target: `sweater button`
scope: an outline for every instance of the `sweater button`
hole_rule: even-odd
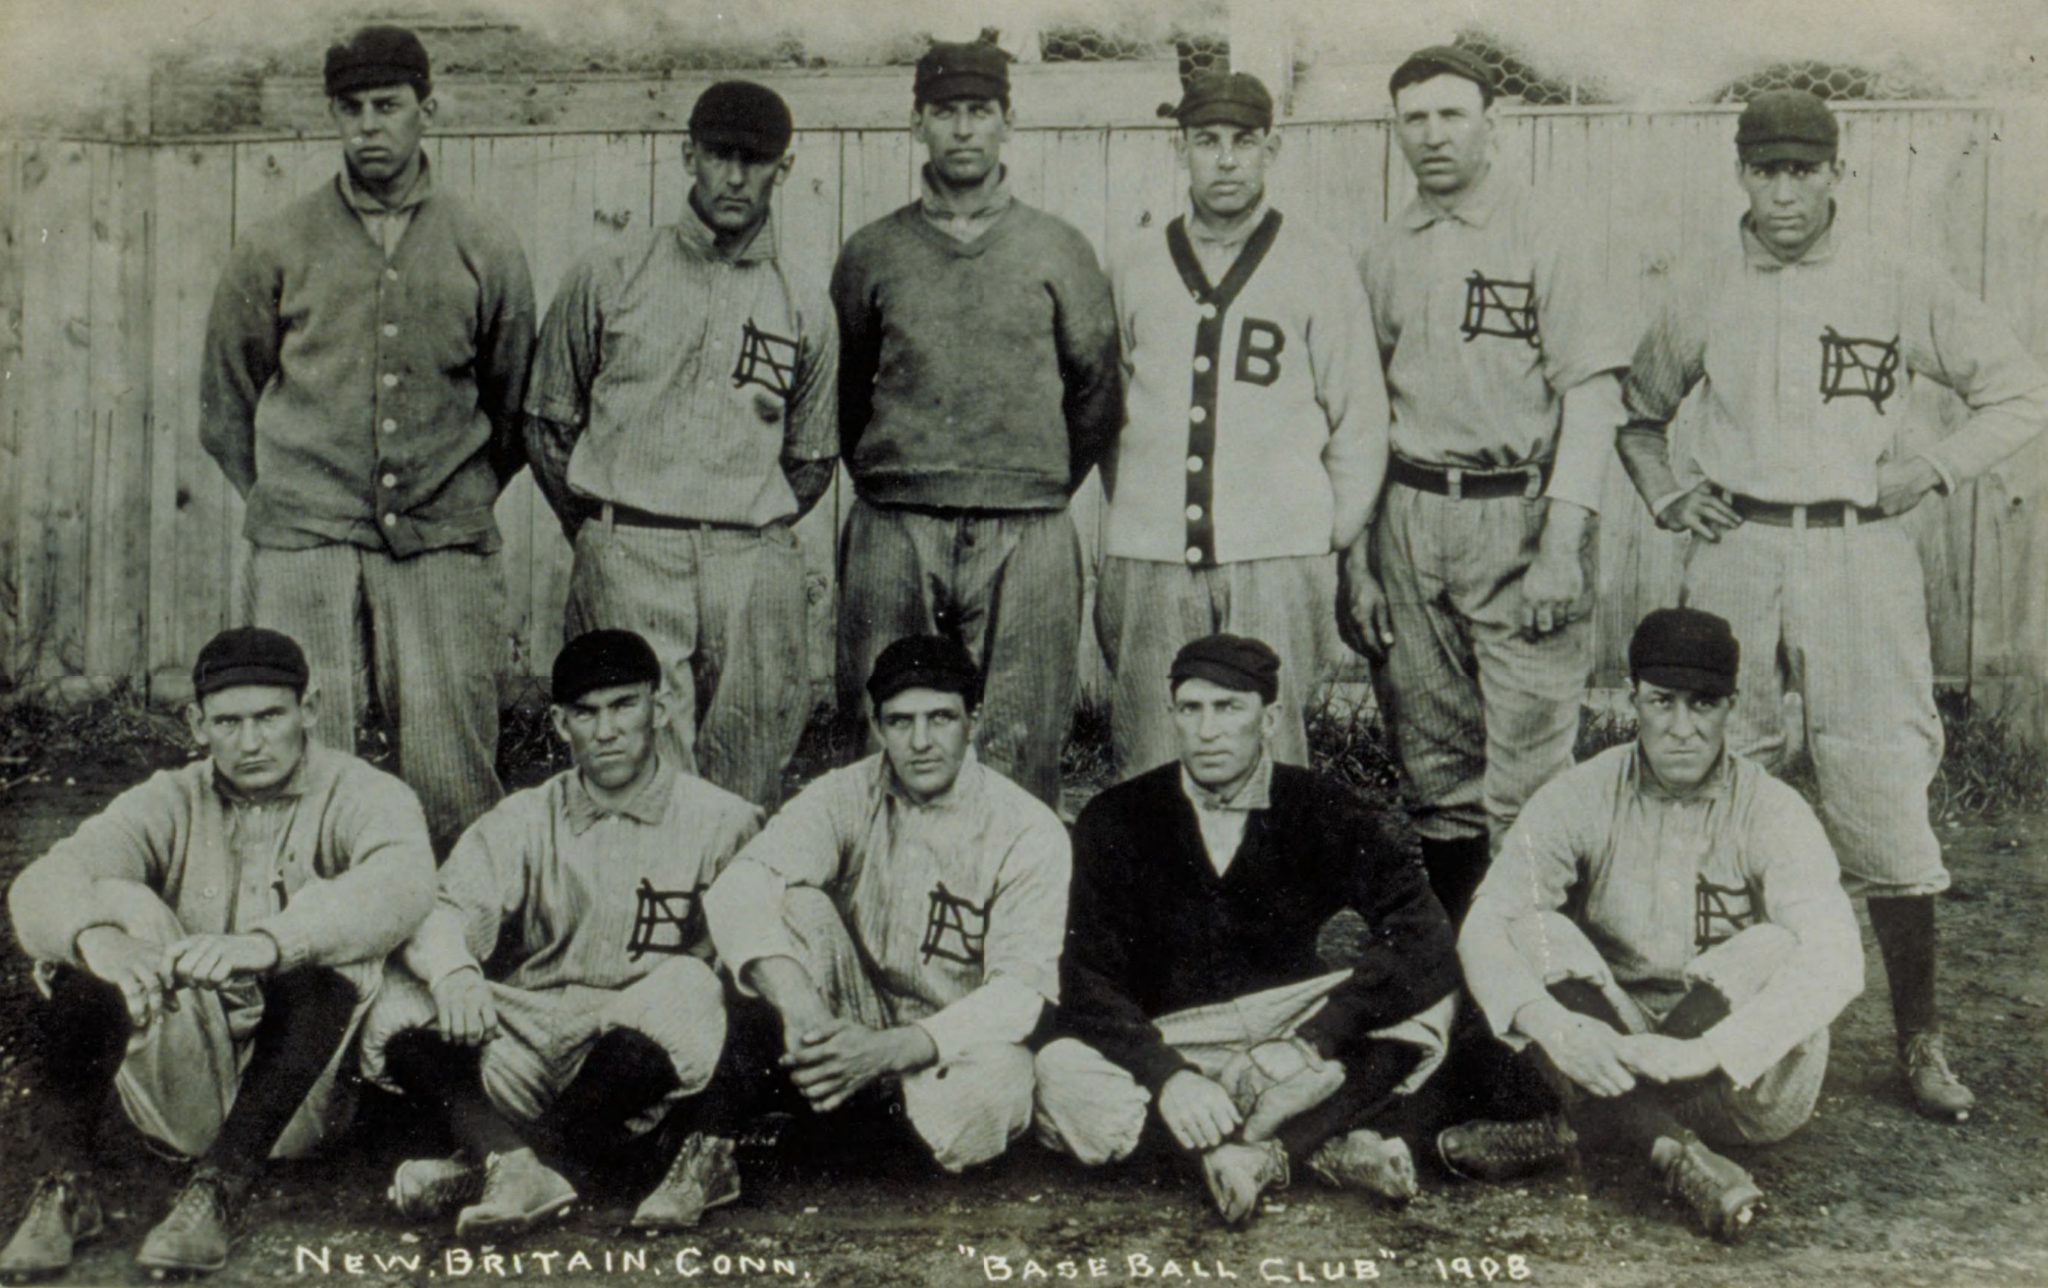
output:
[[[1206,373],[1211,369],[1212,363],[1207,355],[1198,355],[1193,361],[1193,370],[1197,373]]]
[[[1185,559],[1188,564],[1200,564],[1202,557],[1202,552],[1199,547],[1189,546],[1185,552]]]
[[[395,432],[398,427],[396,420],[391,418],[385,418],[381,423],[381,429],[387,433]]]
[[[1199,456],[1190,456],[1187,460],[1187,471],[1192,474],[1200,474],[1204,468],[1203,458]]]
[[[399,276],[397,270],[388,268],[385,275],[388,280],[398,280]]]
[[[382,374],[381,381],[386,388],[391,388],[396,386],[398,382],[398,376],[394,373],[386,373]]]
[[[1212,302],[1203,304],[1200,310],[1201,316],[1206,320],[1214,320],[1218,315],[1218,310],[1216,305]]]
[[[393,513],[388,513],[383,516],[383,521],[384,525],[387,529],[395,527],[398,521],[398,517]]]
[[[386,337],[395,337],[399,331],[395,324],[387,323],[382,326],[382,334]]]
[[[1195,406],[1190,411],[1189,418],[1192,423],[1198,425],[1205,423],[1209,417],[1205,408],[1201,406]]]
[[[393,473],[386,473],[382,476],[381,481],[382,486],[387,489],[395,488],[398,484],[398,477]]]
[[[1198,504],[1192,504],[1186,507],[1186,518],[1192,522],[1199,522],[1203,517],[1203,507]]]

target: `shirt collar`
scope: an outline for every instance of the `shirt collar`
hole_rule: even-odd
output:
[[[1402,222],[1410,231],[1420,231],[1441,220],[1458,222],[1474,228],[1485,228],[1495,213],[1510,195],[1510,184],[1499,176],[1499,165],[1497,160],[1462,197],[1453,208],[1447,210],[1425,193],[1418,182],[1416,193],[1402,214]]]
[[[1725,748],[1705,779],[1691,789],[1679,790],[1668,786],[1659,779],[1648,763],[1638,742],[1631,758],[1631,771],[1637,794],[1647,799],[1677,802],[1697,801],[1719,796],[1730,790],[1733,782],[1733,758]]]
[[[913,801],[896,778],[894,770],[885,752],[879,755],[882,785],[885,795],[904,807],[922,810],[942,811],[957,808],[973,799],[978,788],[983,771],[974,748],[970,745],[965,751],[959,772],[948,790],[927,802]]]
[[[655,771],[632,796],[614,807],[601,806],[590,794],[580,771],[570,771],[563,806],[565,820],[572,834],[581,835],[602,818],[616,815],[626,817],[643,824],[657,825],[666,818],[677,772],[657,753]]]
[[[1750,267],[1762,271],[1776,271],[1797,265],[1818,265],[1827,263],[1834,257],[1839,243],[1837,209],[1831,198],[1827,227],[1798,259],[1790,261],[1781,260],[1756,232],[1751,214],[1746,212],[1740,217],[1739,228],[1746,261]]]
[[[1210,789],[1195,781],[1183,764],[1180,775],[1183,793],[1198,811],[1254,812],[1269,809],[1273,762],[1262,748],[1259,760],[1250,774],[1227,794]]]
[[[687,212],[674,226],[679,238],[692,253],[703,259],[736,263],[757,262],[773,258],[775,240],[770,228],[772,213],[764,217],[745,241],[728,248],[720,248],[716,243],[716,232],[698,212],[693,195],[686,200]]]
[[[357,213],[367,216],[379,216],[414,210],[426,200],[433,188],[428,157],[423,151],[420,156],[420,166],[412,184],[398,199],[395,204],[388,205],[361,187],[352,171],[343,163],[340,179],[340,187],[343,198]]]
[[[943,221],[968,221],[992,219],[1006,209],[1013,199],[1007,181],[1007,166],[999,166],[993,182],[986,181],[972,189],[961,191],[945,190],[934,184],[931,166],[927,164],[920,169],[921,207],[927,218]]]

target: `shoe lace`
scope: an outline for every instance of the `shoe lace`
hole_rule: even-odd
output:
[[[39,1179],[30,1197],[23,1224],[50,1216],[62,1218],[68,1208],[78,1201],[78,1181],[72,1173],[48,1173]],[[54,1212],[45,1210],[54,1207]]]
[[[1548,1161],[1563,1147],[1563,1140],[1557,1126],[1548,1119],[1479,1124],[1473,1128],[1475,1152],[1491,1161],[1525,1164]]]
[[[1908,1041],[1906,1052],[1906,1064],[1910,1076],[1930,1075],[1945,1084],[1957,1081],[1946,1059],[1945,1047],[1940,1034],[1922,1033],[1914,1036]]]
[[[180,1192],[163,1222],[164,1227],[180,1231],[208,1223],[225,1223],[228,1218],[228,1201],[224,1179],[215,1171],[203,1169],[194,1174]]]

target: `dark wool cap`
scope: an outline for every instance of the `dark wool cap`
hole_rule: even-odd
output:
[[[876,709],[891,698],[911,688],[926,688],[960,695],[969,711],[978,706],[981,684],[980,672],[963,646],[952,639],[935,635],[901,637],[887,646],[877,658],[865,688]]]
[[[994,44],[977,41],[965,43],[935,43],[917,62],[914,75],[914,101],[918,104],[960,98],[1007,99],[1009,92],[1008,54]]]
[[[1734,692],[1739,660],[1739,645],[1728,622],[1719,616],[1690,608],[1655,609],[1643,618],[1630,641],[1628,655],[1630,678],[1667,688],[1718,697]]]
[[[1170,114],[1183,129],[1222,123],[1254,129],[1271,129],[1274,116],[1274,105],[1270,93],[1257,78],[1247,73],[1205,73],[1192,79],[1185,88],[1181,103],[1162,114]]]
[[[1170,685],[1176,686],[1185,679],[1199,678],[1232,690],[1258,693],[1268,704],[1277,698],[1280,660],[1274,650],[1260,640],[1222,633],[1193,641],[1182,647],[1174,658],[1169,675]]]
[[[1417,50],[1401,63],[1390,77],[1389,86],[1390,97],[1397,96],[1401,88],[1447,74],[1471,81],[1481,89],[1483,98],[1490,102],[1496,91],[1492,74],[1482,61],[1465,49],[1450,45],[1436,45]]]
[[[230,687],[257,685],[287,687],[302,694],[309,680],[309,667],[300,646],[288,636],[272,630],[242,626],[219,632],[201,649],[192,672],[195,701]]]
[[[565,706],[598,689],[641,683],[660,685],[663,678],[660,663],[649,643],[637,633],[616,629],[600,629],[584,633],[568,643],[559,653],[552,668],[551,702]]]
[[[1738,156],[1742,162],[1759,165],[1779,160],[1819,163],[1836,159],[1840,130],[1833,114],[1821,99],[1805,90],[1782,89],[1764,92],[1748,103],[1739,118],[1736,136]]]
[[[687,125],[694,143],[709,148],[735,147],[763,160],[778,158],[787,150],[793,131],[793,120],[785,101],[774,91],[755,83],[737,80],[715,83],[698,96]]]
[[[330,47],[325,54],[325,92],[331,97],[345,92],[401,84],[411,84],[422,98],[431,90],[430,62],[422,44],[412,32],[401,27],[376,25],[363,27],[344,42]]]

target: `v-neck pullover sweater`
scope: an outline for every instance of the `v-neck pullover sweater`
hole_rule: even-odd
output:
[[[1275,763],[1267,808],[1252,810],[1234,859],[1220,877],[1207,854],[1176,760],[1105,791],[1091,801],[1076,821],[1067,944],[1062,960],[1060,1031],[1085,1041],[1152,1089],[1191,1063],[1165,1043],[1154,1021],[1161,1016],[1307,980],[1330,969],[1318,956],[1318,934],[1333,914],[1348,907],[1364,918],[1368,931],[1348,962],[1352,973],[1298,1032],[1326,1056],[1341,1056],[1353,1037],[1412,1017],[1459,987],[1453,932],[1414,853],[1399,843],[1378,814],[1342,785],[1299,767]]]
[[[875,504],[975,510],[1059,510],[1105,450],[1122,419],[1121,375],[1110,287],[1089,243],[1068,223],[1013,200],[984,233],[964,243],[935,228],[916,202],[859,230],[842,249],[830,289],[840,325],[840,423],[842,451],[860,496]]]

